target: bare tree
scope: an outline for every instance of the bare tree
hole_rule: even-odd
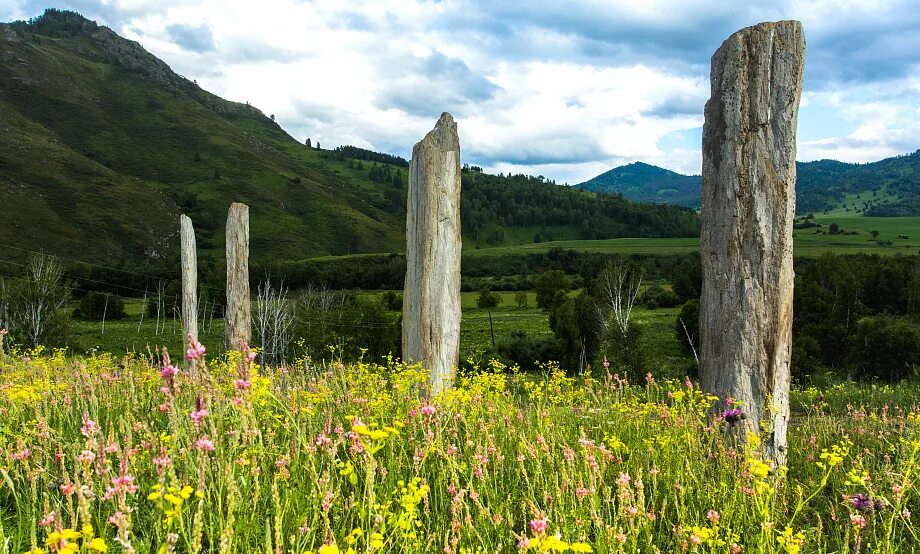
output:
[[[600,315],[605,331],[609,330],[610,320],[604,312],[608,311],[612,317],[613,322],[624,335],[629,329],[632,311],[636,304],[642,280],[641,272],[632,269],[619,257],[616,261],[607,264],[599,276],[598,280],[602,299],[602,306]]]
[[[155,335],[159,335],[161,331],[161,319],[165,318],[165,304],[166,282],[162,280],[158,280],[156,284],[155,299],[157,317],[155,327]],[[163,329],[165,329],[165,320],[163,324]]]
[[[141,311],[139,320],[137,328],[137,331],[140,332],[141,327],[147,308],[147,288],[145,285],[145,290],[143,298]]]
[[[9,330],[11,322],[10,319],[10,305],[11,289],[10,285],[5,278],[0,277],[0,329],[5,329]]]
[[[282,283],[276,290],[267,279],[258,286],[256,304],[256,329],[262,350],[262,361],[266,364],[277,364],[283,361],[291,343],[294,318],[292,303],[288,298],[287,291]]]
[[[15,318],[22,329],[28,342],[37,347],[45,337],[49,326],[57,311],[64,306],[69,297],[70,292],[64,281],[63,268],[55,258],[44,254],[35,254],[30,257],[27,266],[27,274],[19,291],[19,297],[15,303]]]

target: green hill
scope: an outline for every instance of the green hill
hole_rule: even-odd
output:
[[[797,212],[802,213],[846,210],[871,216],[920,216],[920,150],[913,153],[864,164],[848,163],[831,160],[797,163]],[[701,176],[688,176],[639,162],[610,170],[575,187],[596,192],[621,194],[630,200],[644,202],[659,202],[699,208]]]
[[[615,168],[575,186],[592,192],[621,194],[631,200],[643,202],[656,202],[696,208],[700,205],[700,176],[687,176],[652,165],[641,162],[636,162]]]
[[[246,202],[251,208],[252,255],[255,262],[368,252],[404,251],[407,162],[401,158],[352,147],[320,150],[301,144],[257,108],[219,98],[177,74],[141,46],[73,12],[50,10],[34,20],[0,25],[0,194],[4,201],[4,216],[0,225],[0,245],[12,245],[24,250],[5,249],[3,259],[23,257],[25,250],[45,250],[83,260],[115,263],[154,262],[177,256],[177,214],[188,213],[195,223],[202,257],[220,262],[223,248],[223,227],[230,202]],[[529,243],[542,231],[561,238],[632,236],[689,236],[699,231],[696,216],[681,209],[636,205],[619,198],[595,200],[595,195],[531,178],[490,176],[469,168],[464,173],[463,209],[465,246]]]
[[[0,226],[0,241],[33,249],[61,250],[82,258],[162,256],[175,247],[177,213],[188,212],[196,223],[203,251],[222,246],[222,229],[227,207],[235,200],[251,205],[253,250],[256,256],[301,256],[399,248],[402,237],[399,216],[387,210],[378,186],[340,164],[329,164],[323,153],[300,144],[254,107],[222,100],[172,72],[167,65],[136,44],[74,13],[50,11],[30,23],[18,22],[0,27],[0,110],[4,115],[0,137],[0,190],[5,200],[6,223]]]

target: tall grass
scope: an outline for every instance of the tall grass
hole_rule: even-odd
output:
[[[361,362],[316,366],[304,358],[293,367],[259,368],[242,352],[208,362],[206,376],[194,381],[178,365],[102,355],[77,358],[34,352],[0,360],[0,553],[41,552],[514,552],[520,550],[590,552],[909,552],[919,548],[917,468],[920,457],[916,388],[809,390],[795,392],[788,468],[773,468],[761,459],[757,434],[744,436],[724,418],[710,416],[725,404],[681,380],[629,385],[614,375],[572,378],[550,365],[542,375],[525,375],[495,364],[490,372],[459,376],[456,388],[438,398],[426,399],[423,371],[393,361],[382,365]]]

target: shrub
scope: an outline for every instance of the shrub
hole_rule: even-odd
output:
[[[392,315],[386,311],[381,303],[357,298],[353,295],[347,295],[343,301],[324,306],[316,304],[308,307],[302,305],[298,311],[294,334],[305,353],[316,359],[327,359],[337,358],[356,359],[364,353],[368,359],[377,360],[389,354],[400,355],[401,319]],[[336,350],[334,355],[330,348]]]
[[[551,312],[566,301],[567,294],[572,285],[570,280],[566,276],[564,272],[560,270],[551,270],[543,273],[537,280],[535,285],[537,306],[547,311]]]
[[[698,256],[689,256],[677,265],[671,275],[672,289],[679,299],[680,303],[695,299],[699,299],[702,286],[702,272],[700,260]]]
[[[515,292],[515,302],[519,308],[523,308],[528,306],[528,296],[526,291],[521,291]]]
[[[853,356],[858,378],[872,377],[887,381],[894,381],[914,375],[920,364],[920,325],[906,318],[888,316],[865,317],[858,322]]]
[[[74,315],[81,319],[94,321],[109,320],[120,320],[126,318],[125,305],[123,299],[110,293],[96,292],[88,292],[80,301]]]
[[[686,302],[681,309],[679,316],[675,323],[675,332],[678,342],[686,352],[691,353],[695,350],[698,352],[699,348],[699,302],[696,298]]]
[[[500,339],[495,350],[500,360],[507,365],[516,365],[525,370],[537,370],[540,364],[544,364],[550,361],[559,359],[559,347],[557,341],[553,338],[538,339],[530,336],[523,331],[518,330],[512,332],[510,336]],[[489,351],[485,357],[489,359]]]
[[[483,288],[480,292],[480,294],[477,300],[477,307],[480,309],[486,309],[490,310],[495,308],[503,301],[500,295],[492,293],[488,288]]]
[[[680,305],[680,299],[673,291],[668,290],[657,284],[654,284],[646,289],[640,296],[639,301],[642,305],[650,309],[663,308],[672,308]]]
[[[568,298],[551,313],[549,320],[550,326],[554,333],[559,349],[559,361],[564,369],[570,372],[574,372],[583,369],[582,362],[590,364],[597,358],[603,336],[603,325],[599,315],[600,311],[597,300],[585,291],[574,298]]]
[[[393,311],[402,311],[403,307],[403,295],[392,290],[388,290],[383,293],[380,298],[381,304],[386,310]]]

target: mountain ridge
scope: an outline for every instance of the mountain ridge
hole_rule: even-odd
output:
[[[797,206],[800,213],[823,211],[840,207],[875,216],[920,215],[920,149],[914,152],[867,163],[856,163],[827,159],[797,163]],[[598,193],[621,194],[628,199],[641,202],[661,202],[693,208],[700,208],[701,175],[685,175],[642,162],[633,162],[607,171],[573,187]],[[875,192],[871,199],[853,201],[852,196]],[[849,197],[850,206],[846,205]]]

